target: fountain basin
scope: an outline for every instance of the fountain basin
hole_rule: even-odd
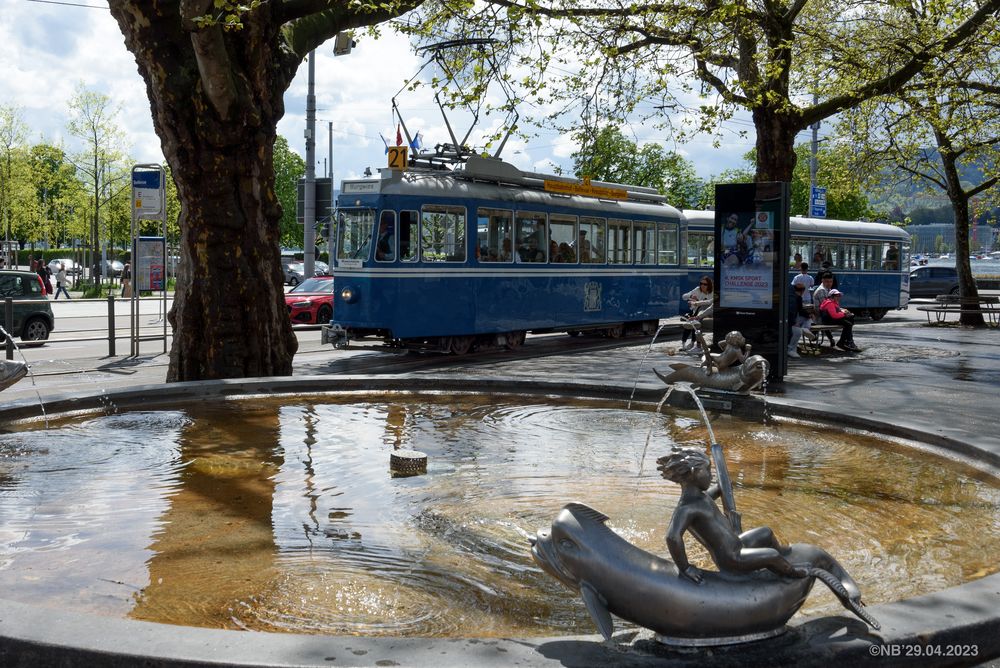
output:
[[[284,662],[329,665],[396,661],[403,665],[419,665],[421,661],[438,662],[442,650],[455,662],[489,663],[494,654],[508,666],[516,655],[535,666],[550,658],[564,661],[567,652],[580,652],[595,659],[601,646],[590,637],[584,642],[573,636],[553,638],[524,638],[516,643],[502,640],[412,639],[373,639],[322,637],[308,640],[298,635],[293,645],[276,634],[219,631],[176,627],[58,612],[58,617],[71,637],[73,628],[89,628],[89,643],[106,634],[92,632],[98,626],[114,636],[147,637],[135,650],[159,663],[193,658],[194,647],[213,646],[211,652],[200,659],[242,663],[242,656],[270,657],[263,662],[280,666]],[[588,397],[622,401],[628,397],[625,389],[558,383],[461,382],[451,379],[430,383],[425,379],[336,377],[300,379],[183,384],[143,388],[91,398],[66,399],[47,404],[48,412],[102,412],[110,403],[119,410],[151,407],[179,401],[236,395],[324,392],[335,384],[343,394],[425,389],[430,386],[445,394],[464,392],[507,394],[515,393],[520,397]],[[13,659],[30,655],[11,652],[11,648],[24,647],[23,652],[39,652],[39,644],[62,647],[66,652],[73,641],[53,639],[44,624],[18,628],[20,636],[7,624],[15,619],[53,619],[51,612],[22,604],[13,604],[9,609],[18,613],[4,616],[0,631],[8,639],[0,645],[0,658]],[[799,642],[810,645],[830,632],[829,623],[856,639],[859,652],[877,639],[852,620],[837,617],[836,622],[826,619],[804,621],[793,633],[796,641],[781,640],[780,647],[797,647],[798,657],[804,651]],[[972,614],[976,607],[969,602],[985,583],[987,591],[995,575],[930,595],[952,603],[945,592],[953,592],[964,601],[960,618],[947,633],[955,633],[984,621]],[[882,609],[905,605],[905,601],[878,606],[872,611],[885,623],[885,633],[908,632],[896,623],[900,620],[919,621],[924,632],[928,630],[917,611],[943,613],[934,601],[922,596],[916,608],[905,608],[897,616]],[[641,633],[638,640],[630,636],[630,656],[668,657],[661,650],[645,647]],[[72,651],[90,652],[121,651],[132,642],[110,642],[105,648],[76,646]],[[649,403],[659,398],[659,391],[641,391],[636,399]],[[854,645],[842,636],[836,643],[840,650]],[[147,652],[163,643],[164,656]],[[12,414],[23,416],[24,405],[10,408]],[[659,480],[665,496],[670,493],[670,485]],[[988,650],[980,634],[981,659]],[[243,654],[247,642],[254,647],[252,654]],[[845,426],[842,415],[838,414],[838,426]],[[294,654],[285,654],[289,647],[296,647]],[[780,531],[786,539],[799,539]],[[125,656],[137,656],[126,649]]]

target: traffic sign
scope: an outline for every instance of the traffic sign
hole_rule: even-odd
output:
[[[157,170],[150,170],[146,171],[132,171],[133,204],[135,212],[139,214],[157,214],[161,212],[163,204],[161,171]]]
[[[813,186],[811,190],[810,207],[810,217],[819,218],[825,218],[827,209],[827,201],[826,197],[827,189],[826,187]]]

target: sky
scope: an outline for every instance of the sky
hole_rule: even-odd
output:
[[[118,123],[129,139],[131,157],[138,163],[163,162],[159,141],[153,130],[144,83],[104,0],[0,0],[0,104],[17,106],[30,130],[30,142],[62,143],[71,152],[79,148],[77,140],[66,132],[70,100],[80,82],[89,90],[103,93],[122,106]],[[331,121],[333,133],[333,169],[335,182],[360,176],[368,166],[374,171],[387,163],[381,135],[394,144],[396,129],[391,107],[394,95],[410,133],[421,132],[425,146],[450,141],[442,116],[426,86],[415,91],[403,90],[405,83],[419,71],[424,60],[414,54],[406,39],[387,30],[379,40],[361,37],[352,53],[334,58],[332,40],[316,51],[317,143],[317,176],[329,175],[328,138]],[[711,137],[698,138],[687,144],[677,145],[661,131],[632,127],[626,132],[641,144],[652,141],[680,153],[693,162],[697,175],[705,179],[728,168],[745,166],[741,157],[753,146],[753,127],[747,120],[735,120],[725,129],[723,146],[713,149]],[[500,156],[523,170],[551,173],[556,165],[570,173],[575,147],[570,137],[547,132],[528,141],[512,137]],[[294,151],[305,157],[305,107],[308,68],[304,63],[285,97],[285,115],[277,127]],[[474,148],[481,148],[480,139],[502,123],[503,118],[481,118],[469,139]],[[451,112],[448,117],[460,139],[469,130],[471,119]],[[433,72],[429,67],[423,71],[423,81]]]

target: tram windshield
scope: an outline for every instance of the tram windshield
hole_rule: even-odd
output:
[[[342,260],[347,259],[368,259],[375,217],[373,209],[342,209],[340,213],[339,238],[337,258]]]

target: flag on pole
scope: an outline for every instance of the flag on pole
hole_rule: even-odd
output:
[[[396,146],[400,146],[403,145],[403,139],[400,124],[397,124],[396,141]]]
[[[414,136],[410,144],[410,148],[414,151],[418,151],[422,146],[422,141],[421,132],[418,131]]]
[[[389,146],[388,142],[384,136],[380,133],[380,135],[379,135],[383,142],[385,146],[385,154],[388,154],[389,150]]]

